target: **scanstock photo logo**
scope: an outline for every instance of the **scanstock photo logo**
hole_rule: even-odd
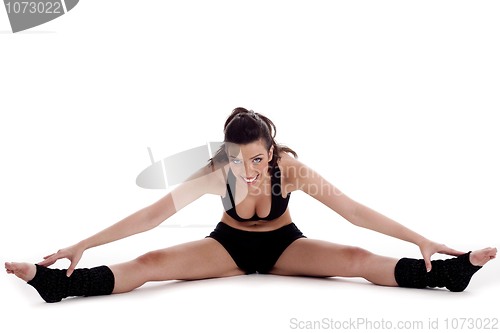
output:
[[[53,20],[65,14],[74,8],[78,4],[79,0],[32,0],[28,1],[12,0],[4,0],[4,3],[13,33],[23,31],[43,24]]]

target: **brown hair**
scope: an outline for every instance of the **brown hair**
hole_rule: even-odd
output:
[[[270,119],[260,114],[242,107],[239,107],[234,109],[224,124],[224,143],[247,144],[257,140],[261,140],[265,143],[267,151],[273,147],[273,155],[269,165],[271,169],[276,166],[280,158],[280,154],[284,152],[292,154],[297,159],[297,152],[286,146],[277,144],[275,140],[276,131],[276,127]],[[212,159],[210,159],[210,164],[213,168],[215,164],[228,162],[228,158],[226,152],[225,145],[223,144]]]

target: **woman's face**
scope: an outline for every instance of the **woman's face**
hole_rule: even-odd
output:
[[[231,170],[238,180],[243,182],[250,187],[257,187],[262,183],[262,179],[268,175],[268,165],[272,158],[273,150],[273,146],[269,151],[262,140],[258,140],[247,144],[242,145],[232,144],[227,144],[227,153]]]

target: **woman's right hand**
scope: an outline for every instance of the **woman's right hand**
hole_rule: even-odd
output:
[[[72,246],[59,250],[55,253],[45,256],[43,261],[42,261],[37,264],[46,267],[50,266],[60,259],[66,258],[66,259],[70,260],[70,265],[66,274],[69,278],[73,272],[76,266],[80,260],[85,250],[83,246],[78,243]]]

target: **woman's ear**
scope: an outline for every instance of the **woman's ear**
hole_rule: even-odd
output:
[[[269,148],[268,156],[268,160],[271,161],[273,158],[274,146],[271,146],[270,150]]]

